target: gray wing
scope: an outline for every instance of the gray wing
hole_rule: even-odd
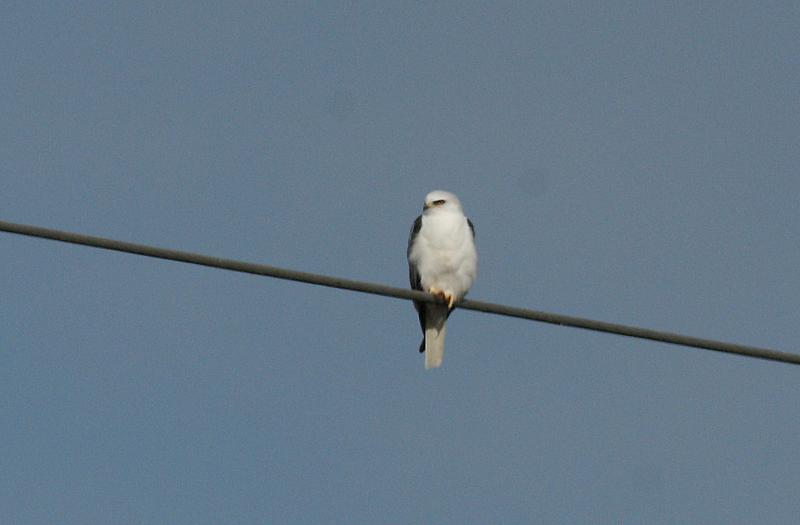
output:
[[[407,257],[409,256],[414,242],[420,231],[422,223],[422,216],[416,217],[416,219],[412,227],[409,238],[407,250]],[[409,261],[409,279],[411,288],[415,290],[422,290],[421,286],[420,277],[415,266]],[[414,306],[417,306],[416,301]]]
[[[409,261],[409,275],[410,287],[415,290],[422,290],[421,279],[416,266]],[[407,258],[410,253],[413,245],[422,225],[422,215],[416,218],[412,227],[409,238],[407,252]],[[414,300],[414,306],[417,311],[421,328],[424,335],[425,327],[425,309],[423,303]],[[419,350],[422,353],[424,350],[424,337]]]

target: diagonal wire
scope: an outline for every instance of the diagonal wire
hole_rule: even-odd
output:
[[[127,242],[22,224],[0,221],[0,231],[128,253],[251,274],[259,275],[396,298],[426,302],[441,302],[440,300],[424,292],[282,268]],[[474,300],[465,299],[458,303],[458,308],[590,330],[739,355],[793,364],[800,364],[800,355],[769,349],[694,337],[685,335],[552,313]]]

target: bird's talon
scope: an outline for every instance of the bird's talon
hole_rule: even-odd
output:
[[[449,309],[453,309],[454,306],[457,300],[456,296],[454,295],[434,287],[431,287],[427,292],[447,304]]]

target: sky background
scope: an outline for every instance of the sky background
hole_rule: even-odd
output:
[[[409,229],[430,189],[456,192],[476,227],[480,267],[470,298],[799,352],[800,241],[800,9],[798,2],[590,3],[447,3],[99,2],[7,2],[0,25],[0,219],[403,287],[407,286],[406,245]],[[3,523],[175,523],[653,523],[794,524],[800,514],[800,367],[464,311],[450,317],[444,366],[424,371],[416,313],[407,302],[0,233],[0,506]]]

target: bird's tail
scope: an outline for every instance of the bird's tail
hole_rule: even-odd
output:
[[[435,304],[428,304],[425,321],[424,341],[425,353],[425,368],[429,369],[441,366],[443,358],[446,329],[445,322],[448,316],[448,310],[447,306]]]

